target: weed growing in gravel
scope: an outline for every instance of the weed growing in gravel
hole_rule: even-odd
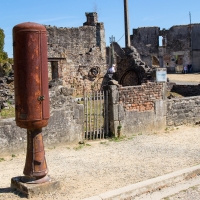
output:
[[[106,144],[108,142],[100,142],[100,144]]]
[[[197,190],[197,187],[196,186],[192,186],[191,189],[193,190]]]
[[[47,149],[51,150],[56,148],[54,145],[53,147],[50,147]]]
[[[120,136],[122,137],[114,137],[109,140],[109,141],[113,142],[111,141],[115,142],[119,142],[125,140],[127,138],[124,136]]]
[[[79,144],[79,146],[75,147],[74,146],[74,150],[77,150],[75,151],[82,149],[84,146],[84,144]]]
[[[0,162],[5,161],[5,159],[4,158],[0,158]]]
[[[85,143],[81,144],[77,145],[79,146],[72,148],[77,151],[77,150],[81,150],[83,147],[88,146],[92,146],[90,144],[86,144]]]
[[[100,142],[100,144],[107,145],[109,145],[108,142]]]
[[[169,197],[165,197],[164,200],[170,200],[170,198]]]
[[[15,157],[17,156],[14,154],[12,154],[13,159]]]
[[[165,133],[169,133],[170,131],[174,131],[175,129],[174,127],[166,127],[165,129]],[[179,128],[176,128],[176,130],[177,129]]]

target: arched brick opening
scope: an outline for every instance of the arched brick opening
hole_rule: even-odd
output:
[[[123,86],[132,86],[139,85],[140,83],[138,73],[134,70],[129,70],[125,72],[123,76],[122,76],[120,80],[120,84]]]

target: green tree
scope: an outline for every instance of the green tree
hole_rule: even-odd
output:
[[[4,43],[5,35],[3,29],[0,28],[0,65],[2,63],[3,64],[9,62],[7,63],[13,64],[13,59],[9,58],[8,59],[8,55],[5,51],[4,53]]]
[[[4,46],[4,41],[5,35],[3,29],[0,28],[0,52],[3,52]]]
[[[3,29],[0,28],[0,78],[1,76],[5,76],[9,75],[9,74],[12,70],[13,59],[12,58],[8,58],[8,54],[5,52],[4,51],[4,41],[5,35]]]
[[[0,52],[0,61],[7,61],[8,57],[7,53],[5,52]]]

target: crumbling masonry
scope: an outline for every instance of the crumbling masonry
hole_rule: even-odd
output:
[[[162,67],[166,67],[168,72],[181,72],[184,66],[192,64],[193,72],[200,72],[200,24],[191,24],[187,25],[172,26],[169,30],[164,29],[162,30],[158,27],[141,27],[133,30],[133,34],[129,37],[131,37],[131,44],[136,48],[139,53],[142,60],[146,62],[149,66]],[[159,46],[159,37],[163,38],[162,39],[162,45]]]
[[[105,35],[104,24],[98,22],[97,13],[86,13],[87,20],[81,27],[75,28],[59,28],[50,26],[46,26],[48,34],[48,53],[50,86],[56,80],[61,80],[60,82],[66,87],[74,89],[74,95],[82,94],[84,91],[88,91],[92,89],[101,89],[103,85],[105,85],[108,80],[106,73],[111,57],[111,47],[106,48],[105,39]],[[150,69],[140,58],[140,56],[135,48],[122,48],[115,42],[114,47],[115,54],[114,59],[117,65],[117,72],[114,78],[123,85],[137,85],[147,80],[149,75]]]
[[[97,19],[97,13],[86,13],[87,21],[81,27],[75,28],[59,28],[50,26],[46,26],[48,34],[48,50],[49,72],[49,80],[56,79],[62,79],[63,85],[69,88],[73,88],[76,95],[81,94],[85,91],[100,87],[107,69],[106,64],[106,55],[105,32],[103,23],[99,23]]]

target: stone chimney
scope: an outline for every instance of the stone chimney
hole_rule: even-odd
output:
[[[93,12],[89,13],[87,12],[85,13],[87,20],[84,24],[83,22],[83,26],[88,26],[86,25],[91,26],[95,26],[98,22],[98,17],[96,12]]]

